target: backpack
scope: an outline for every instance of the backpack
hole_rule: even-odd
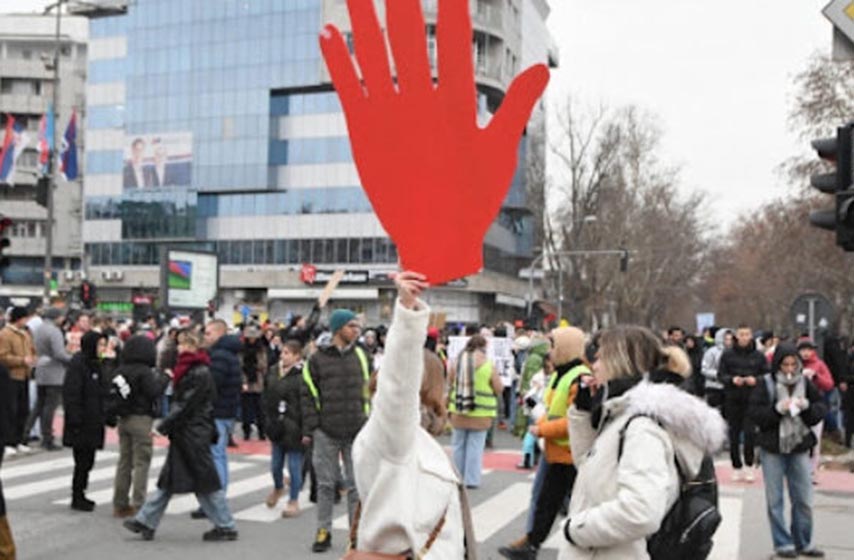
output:
[[[131,386],[127,379],[119,372],[111,380],[108,386],[107,394],[104,403],[104,407],[106,419],[106,424],[111,427],[116,427],[119,417],[126,416],[130,413],[130,402],[132,390]]]
[[[680,481],[680,492],[675,502],[662,521],[658,531],[647,538],[647,549],[651,560],[705,560],[713,548],[713,537],[722,520],[718,506],[718,489],[713,460],[710,455],[704,455],[698,475],[693,479],[687,481],[674,456],[674,460]],[[619,432],[618,462],[622,454],[626,430],[632,421],[639,416],[654,417],[644,414],[636,414],[629,418]]]

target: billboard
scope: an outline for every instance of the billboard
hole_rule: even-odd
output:
[[[218,259],[216,254],[207,252],[171,249],[166,249],[162,264],[161,277],[161,291],[166,294],[165,303],[168,308],[177,309],[204,309],[208,307],[208,301],[216,299],[218,288]]]
[[[174,132],[170,133],[139,135],[130,135],[125,137],[123,176],[123,188],[129,190],[168,187],[190,187],[192,179],[192,132]]]

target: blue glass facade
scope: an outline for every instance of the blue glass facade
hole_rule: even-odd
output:
[[[192,141],[190,186],[124,190],[113,185],[108,194],[93,194],[85,199],[86,221],[121,220],[121,239],[88,237],[86,241],[94,265],[156,265],[159,242],[200,243],[218,251],[224,264],[362,263],[395,263],[398,255],[388,239],[342,235],[329,239],[208,239],[208,222],[223,218],[320,214],[371,213],[370,205],[356,178],[343,179],[325,168],[353,163],[337,97],[322,80],[322,61],[316,37],[324,22],[319,0],[139,0],[130,4],[127,15],[91,20],[90,35],[93,40],[119,39],[127,45],[113,58],[97,57],[89,62],[88,80],[94,86],[121,84],[125,99],[88,106],[86,120],[88,134],[120,132],[123,138],[163,134],[188,134]],[[530,252],[531,220],[518,211],[525,208],[524,175],[518,173],[498,223],[518,240],[517,245],[486,251],[490,268],[508,256],[524,257]],[[86,151],[86,180],[121,182],[130,148],[100,144]],[[314,117],[337,124],[326,134],[303,130],[283,134],[280,122]],[[307,169],[323,179],[293,187],[288,169]]]

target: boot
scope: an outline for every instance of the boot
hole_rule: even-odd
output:
[[[528,470],[532,469],[532,455],[529,453],[524,453],[522,462],[516,466],[517,469]]]
[[[72,501],[70,506],[73,510],[85,512],[90,512],[94,511],[96,503],[94,501],[87,499],[84,494],[72,497]]]
[[[499,553],[505,558],[512,560],[536,560],[538,551],[538,549],[528,542],[526,537],[525,537],[513,543],[509,546],[499,548]]]
[[[15,560],[16,556],[16,552],[15,545],[10,526],[8,522],[8,518],[5,515],[0,518],[0,559],[7,560]]]
[[[280,489],[274,488],[268,496],[265,502],[267,507],[271,508],[275,507],[279,500],[284,494],[284,489]]]

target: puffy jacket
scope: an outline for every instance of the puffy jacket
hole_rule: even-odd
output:
[[[193,493],[208,494],[221,488],[220,480],[212,459],[211,444],[216,440],[216,429],[213,418],[213,401],[217,392],[211,373],[207,366],[200,362],[190,369],[180,380],[175,389],[168,416],[159,424],[158,430],[169,437],[170,443],[165,464],[162,469],[157,484],[160,489],[168,490],[173,493]]]
[[[809,369],[815,372],[812,382],[817,389],[823,392],[831,391],[834,387],[834,379],[830,370],[824,361],[819,358],[814,352],[813,355],[809,360],[803,360],[803,369]]]
[[[113,377],[120,375],[124,377],[131,389],[127,415],[142,415],[153,416],[154,402],[161,397],[169,382],[169,377],[154,369],[156,358],[156,346],[146,335],[134,335],[126,342],[121,357],[121,364],[113,371]]]
[[[753,377],[760,381],[761,376],[768,372],[769,367],[766,357],[756,349],[755,342],[751,341],[748,347],[740,347],[737,343],[731,348],[724,351],[721,357],[718,372],[718,379],[723,385],[728,400],[742,402],[746,405],[753,388],[745,383],[740,387],[733,384],[734,377]]]
[[[367,418],[364,408],[367,388],[361,364],[353,345],[343,350],[331,344],[316,351],[308,360],[308,366],[311,377],[318,393],[318,402],[312,395],[307,384],[303,382],[301,401],[303,420],[303,435],[311,436],[315,429],[321,429],[327,435],[336,439],[352,439],[359,431]]]
[[[779,426],[782,415],[776,410],[777,396],[769,394],[764,376],[751,393],[749,409],[749,414],[759,431],[756,442],[761,448],[771,453],[779,453]],[[806,385],[806,397],[809,402],[809,407],[800,412],[799,416],[807,426],[814,426],[822,420],[827,412],[827,408],[821,395],[812,382],[804,378],[803,381]],[[801,453],[810,451],[818,441],[811,429],[801,444],[794,449],[792,453]],[[774,385],[774,390],[776,393],[776,381],[772,375],[768,374]]]
[[[692,478],[698,474],[704,455],[718,452],[726,438],[726,425],[718,412],[698,398],[671,384],[644,381],[622,395],[610,399],[603,404],[602,417],[598,431],[591,425],[591,414],[571,407],[569,413],[570,444],[578,471],[570,504],[569,516],[564,525],[575,545],[565,540],[558,560],[581,559],[612,560],[647,559],[647,537],[655,533],[678,496],[680,481],[675,462],[684,474]],[[636,418],[626,429],[622,456],[618,458],[620,432],[630,418],[638,414],[649,415]]]
[[[427,541],[430,533],[445,514],[445,522],[436,540],[424,556],[425,560],[462,560],[467,558],[464,546],[464,532],[457,477],[447,455],[438,442],[420,427],[419,397],[424,365],[421,349],[431,310],[422,303],[419,310],[408,310],[397,303],[386,341],[384,365],[378,379],[372,415],[353,443],[353,458],[356,486],[363,505],[357,538],[359,550],[392,554],[398,554],[405,550],[419,550]]]
[[[104,397],[106,389],[102,365],[97,355],[97,344],[102,335],[91,330],[81,338],[81,351],[74,355],[66,373],[62,390],[64,415],[63,443],[66,447],[103,448],[105,431]]]
[[[303,447],[301,443],[302,432],[301,392],[303,383],[301,368],[296,366],[291,368],[284,376],[280,376],[280,364],[270,367],[264,382],[264,390],[262,394],[262,405],[265,421],[265,430],[270,441],[283,446],[288,451],[302,451]]]
[[[723,386],[718,377],[718,372],[720,363],[720,359],[725,349],[724,345],[726,333],[728,329],[720,328],[717,332],[714,339],[714,345],[706,350],[703,356],[701,366],[701,371],[705,381],[705,390],[722,390]]]
[[[35,372],[35,378],[38,385],[53,386],[59,386],[63,384],[66,368],[70,362],[72,356],[66,351],[62,332],[52,320],[45,320],[38,328],[33,337],[38,359]]]
[[[11,379],[19,381],[28,380],[31,369],[25,362],[26,357],[35,357],[35,351],[30,334],[26,331],[10,325],[6,325],[0,332],[0,362],[7,367]]]
[[[242,378],[240,361],[238,355],[242,347],[241,343],[238,337],[231,335],[223,335],[209,350],[211,361],[210,370],[216,386],[216,399],[213,406],[213,413],[215,418],[236,418],[240,403],[240,398]]]

